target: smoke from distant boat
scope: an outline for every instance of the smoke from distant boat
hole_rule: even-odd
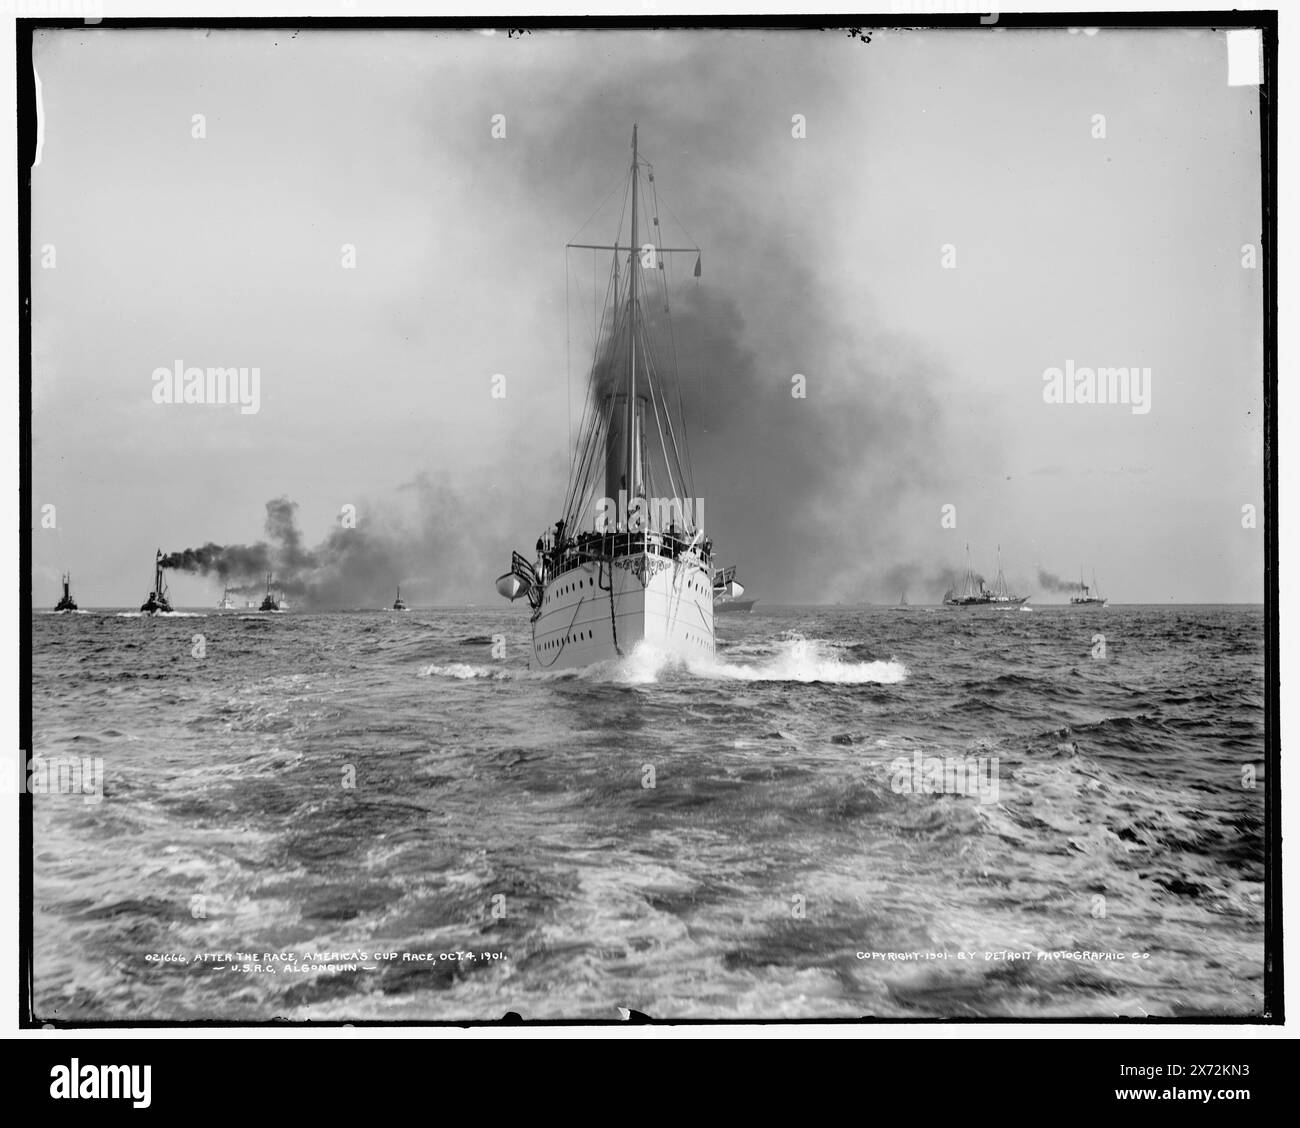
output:
[[[463,575],[481,575],[491,570],[488,561],[478,559],[474,542],[456,534],[472,520],[483,524],[483,512],[470,513],[462,500],[422,476],[404,485],[397,496],[382,503],[357,504],[355,526],[338,523],[315,545],[309,547],[298,524],[298,503],[284,496],[266,501],[265,539],[251,544],[205,544],[164,555],[164,568],[210,578],[242,595],[259,595],[265,590],[267,572],[273,573],[275,587],[300,605],[312,608],[344,608],[391,605],[395,588],[401,584],[410,603],[435,602],[463,591]]]
[[[1044,591],[1061,593],[1078,591],[1079,582],[1065,580],[1040,567],[1037,573],[1038,584]]]

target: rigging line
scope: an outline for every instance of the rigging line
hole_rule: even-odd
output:
[[[667,404],[665,402],[665,412],[675,451],[677,451],[677,441],[671,415],[667,408]],[[694,492],[693,479],[685,482],[693,498],[695,496]],[[688,478],[688,474],[683,472],[683,479]],[[689,472],[689,463],[687,463],[686,468]],[[693,502],[693,520],[695,518]],[[679,467],[681,464],[679,453]]]
[[[599,343],[593,355],[592,365],[588,372],[587,385],[583,414],[580,424],[580,432],[586,433],[589,420],[594,420],[597,404],[596,375],[608,350],[601,348]],[[579,483],[580,469],[586,461],[581,452],[571,447],[573,454],[570,467],[570,478],[569,487],[566,491],[565,502],[566,514],[574,489]],[[607,288],[607,297],[606,316],[602,321],[601,329],[602,337],[605,332],[605,322],[610,319],[610,311],[612,307],[608,300],[614,283],[612,269],[611,278]]]
[[[585,505],[588,493],[594,488],[597,467],[596,460],[601,437],[607,434],[614,404],[611,396],[607,411],[600,419],[593,414],[591,429],[587,433],[581,460],[565,499],[565,519],[567,524],[571,524],[581,506]]]
[[[676,224],[679,226],[689,242],[694,246],[697,253],[699,253],[699,246],[673,211],[665,198],[663,205]],[[655,200],[657,208],[659,202],[657,198],[657,190],[656,188]]]
[[[568,424],[568,448],[571,452],[574,448],[571,389],[571,338],[570,319],[569,252],[566,246],[565,258],[566,299],[565,303],[566,319],[566,413]]]
[[[615,182],[609,191],[584,223],[568,242],[575,242],[577,239],[614,194],[621,187],[625,187],[627,180],[627,175],[625,175]]]
[[[591,429],[586,432],[586,439],[582,447],[569,488],[566,492],[564,504],[564,516],[567,524],[576,511],[575,506],[584,494],[592,474],[594,453],[594,446],[601,429],[598,421],[593,417]]]
[[[599,470],[599,453],[603,446],[602,439],[607,440],[612,413],[613,403],[611,398],[609,409],[603,416],[594,422],[584,460],[583,471],[578,487],[569,503],[574,506],[571,516],[577,516],[578,507],[586,504],[589,496],[596,487]]]
[[[682,482],[693,495],[693,479],[689,461],[683,461],[681,451],[676,441],[675,431],[672,427],[672,415],[668,406],[664,389],[665,380],[660,376],[654,354],[651,352],[650,363],[656,377],[659,399],[663,405],[665,418],[668,422],[674,450],[678,475]],[[666,448],[664,453],[666,463],[668,459]],[[657,406],[656,402],[656,419],[658,423]],[[662,423],[660,423],[661,437],[662,442]],[[668,466],[669,472],[671,477],[671,466]],[[654,395],[654,387],[650,390]]]
[[[649,388],[651,392],[650,398],[654,410],[656,425],[664,458],[664,465],[673,498],[681,497],[677,492],[676,482],[673,475],[665,441],[663,424],[659,416],[658,403],[653,385]],[[647,376],[647,383],[651,382],[649,376]]]
[[[681,382],[675,339],[675,329],[669,304],[666,300],[665,307],[669,331],[673,370],[676,376],[675,387],[679,416],[683,421],[683,431],[682,446],[685,452],[686,483],[693,497],[695,491],[692,466],[689,449],[689,440],[685,425],[685,415],[681,392]],[[674,433],[674,448],[677,448],[676,438]]]

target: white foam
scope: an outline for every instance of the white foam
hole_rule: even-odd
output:
[[[440,676],[461,680],[478,678],[501,679],[511,677],[511,672],[505,668],[458,663],[453,663],[446,665],[431,665],[420,670],[420,677]]]
[[[700,679],[751,682],[785,682],[848,684],[895,684],[907,677],[906,667],[896,660],[865,662],[843,661],[830,644],[795,636],[777,642],[773,651],[741,661],[674,654],[645,641],[639,642],[630,654],[615,662],[599,663],[580,672],[585,680],[612,681],[625,684],[644,684],[656,682],[664,672],[678,670]]]
[[[742,662],[733,662],[722,659],[703,660],[691,658],[687,663],[692,673],[702,677],[749,682],[772,681],[786,681],[808,683],[819,682],[837,684],[896,684],[906,679],[907,668],[895,659],[866,662],[845,661],[838,656],[832,646],[819,640],[796,637],[779,642],[772,653]]]
[[[506,667],[458,663],[426,666],[419,675],[464,679],[578,679],[592,682],[631,685],[655,684],[670,672],[706,680],[753,682],[789,682],[843,684],[897,684],[907,677],[906,667],[896,660],[864,662],[845,661],[839,657],[833,644],[794,636],[779,640],[771,651],[739,661],[676,654],[643,639],[623,657],[559,671],[512,670]]]

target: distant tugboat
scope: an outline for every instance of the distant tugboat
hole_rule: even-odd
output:
[[[403,611],[407,610],[407,607],[400,595],[400,585],[397,590],[397,596],[392,608],[395,611]]]
[[[63,594],[55,609],[56,612],[77,611],[78,607],[70,594],[70,573],[65,573],[62,577]]]
[[[230,590],[227,586],[223,591],[223,596],[220,602],[217,606],[217,610],[232,610],[236,609],[236,603],[230,594]]]
[[[282,606],[281,601],[274,596],[272,588],[272,574],[267,572],[267,592],[258,610],[265,612],[270,611],[278,611],[282,610]]]
[[[732,565],[716,572],[713,581],[713,604],[714,614],[726,612],[750,612],[757,601],[754,599],[744,600],[738,597],[744,594],[745,587],[735,580],[736,566]]]
[[[162,554],[160,548],[156,554],[154,588],[149,594],[146,601],[141,607],[141,612],[149,614],[170,613],[173,609],[168,597],[168,592],[163,577]]]
[[[1108,599],[1098,594],[1094,594],[1096,590],[1096,581],[1094,572],[1092,587],[1083,583],[1082,569],[1081,574],[1078,594],[1071,596],[1070,604],[1074,606],[1106,606]]]

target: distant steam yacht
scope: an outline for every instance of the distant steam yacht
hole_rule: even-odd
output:
[[[1094,572],[1092,587],[1083,583],[1082,569],[1078,592],[1070,597],[1070,604],[1074,606],[1106,606],[1108,599],[1096,592],[1096,580]]]
[[[160,548],[156,554],[154,584],[153,590],[149,594],[145,602],[141,607],[141,611],[148,614],[169,613],[173,610],[168,597],[168,592],[163,576],[162,554]]]
[[[999,545],[997,558],[998,568],[995,583],[990,595],[990,605],[997,609],[1008,609],[1012,607],[1019,607],[1027,602],[1029,596],[1013,594],[1010,590],[1004,575],[1001,562]]]
[[[78,606],[72,598],[70,594],[70,573],[66,573],[62,575],[62,581],[63,593],[55,608],[55,612],[73,612],[78,610]]]
[[[514,552],[510,571],[497,579],[497,591],[509,600],[526,597],[531,608],[531,668],[558,670],[621,657],[643,639],[673,654],[714,656],[714,607],[710,541],[705,538],[700,501],[694,498],[668,312],[667,255],[686,252],[696,257],[695,276],[700,276],[699,247],[662,247],[653,165],[640,156],[635,125],[624,207],[630,197],[630,234],[624,243],[622,218],[614,245],[568,244],[570,248],[612,252],[604,309],[561,518],[537,541],[534,561]],[[641,228],[643,210],[649,213],[650,225]]]
[[[397,611],[403,611],[407,610],[407,606],[400,596],[400,585],[397,589],[397,593],[395,601],[392,607],[392,610]]]
[[[975,574],[971,562],[969,544],[966,545],[966,568],[959,588],[951,588],[944,594],[943,604],[953,607],[990,607],[996,609],[1007,609],[1024,604],[1029,597],[1013,594],[1010,590],[1002,569],[999,545],[997,577],[993,588],[987,588],[982,577]]]

